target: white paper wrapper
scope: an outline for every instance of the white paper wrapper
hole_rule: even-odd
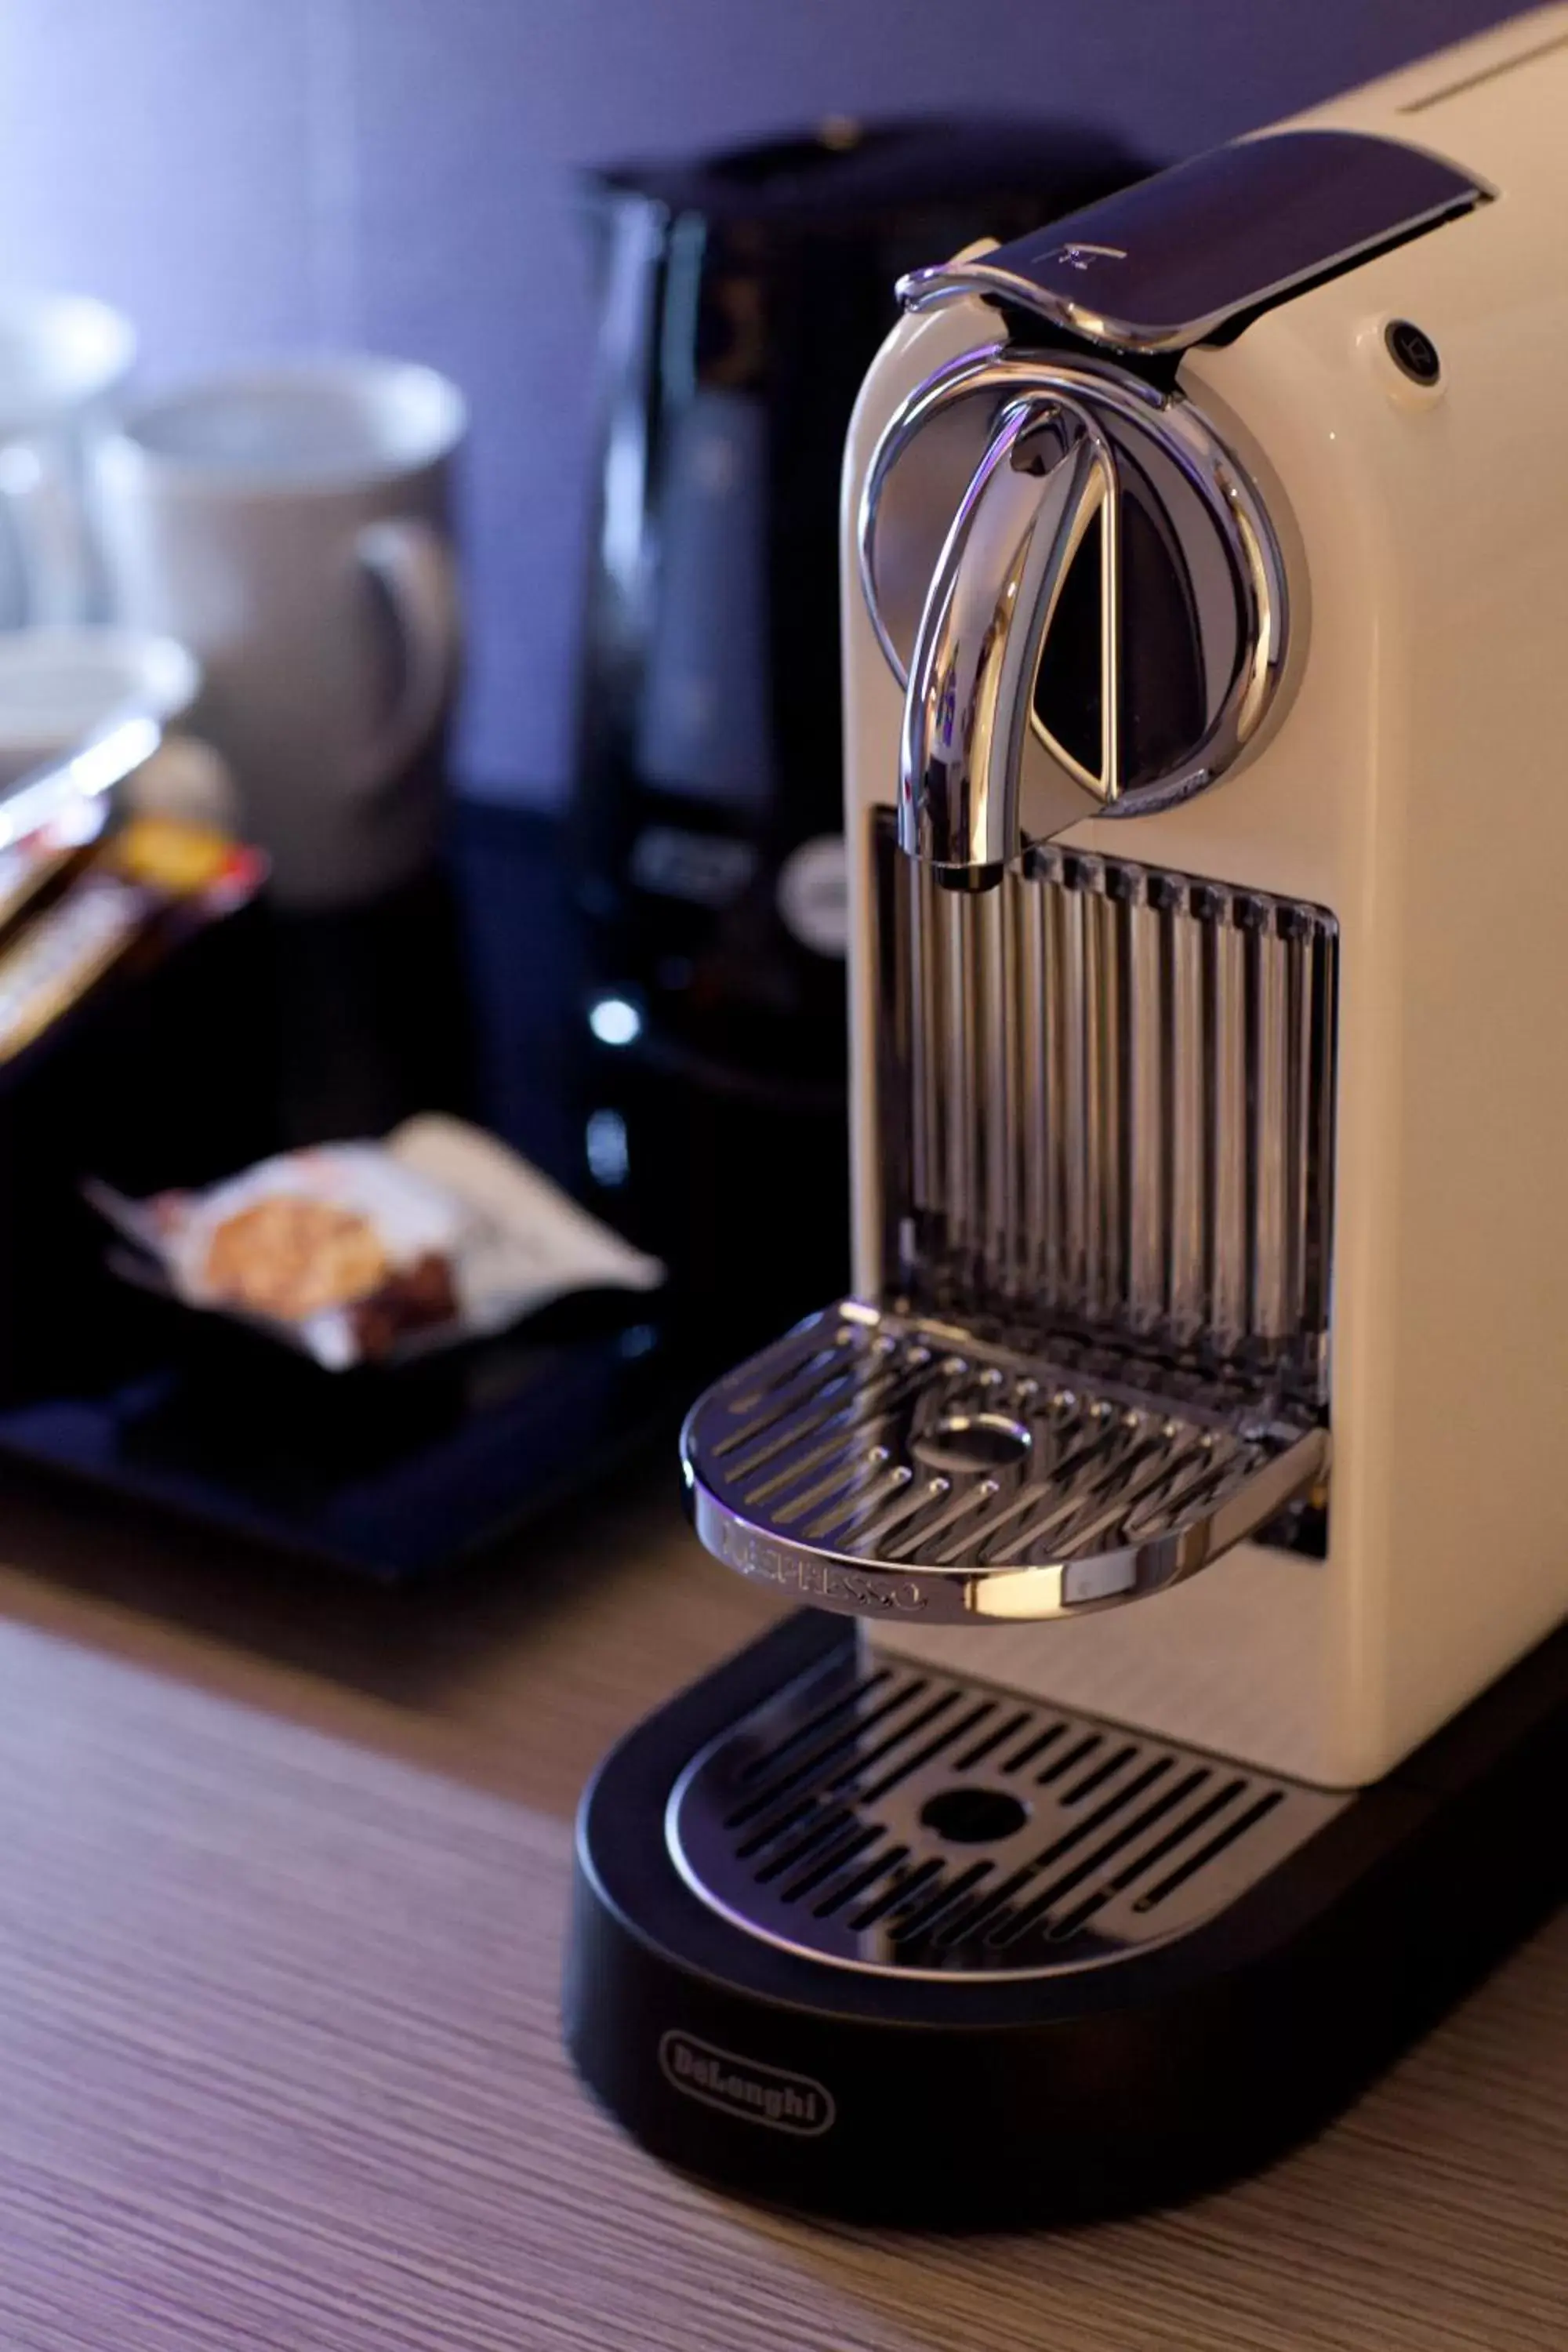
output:
[[[352,1304],[289,1321],[251,1315],[212,1294],[205,1277],[213,1234],[226,1220],[263,1200],[286,1194],[307,1197],[360,1214],[371,1221],[395,1272],[433,1254],[447,1261],[458,1303],[456,1318],[410,1332],[380,1360],[392,1362],[499,1330],[554,1298],[591,1287],[651,1291],[664,1281],[665,1269],[594,1219],[542,1173],[493,1139],[453,1118],[427,1114],[406,1122],[381,1143],[343,1143],[279,1156],[200,1193],[167,1193],[135,1202],[94,1181],[84,1189],[100,1212],[140,1254],[140,1264],[120,1265],[132,1278],[155,1280],[190,1306],[258,1325],[332,1370],[364,1360]]]

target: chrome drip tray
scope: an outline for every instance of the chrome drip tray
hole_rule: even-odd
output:
[[[989,1343],[952,1327],[848,1302],[819,1314],[709,1389],[688,1418],[681,1446],[695,1525],[704,1545],[742,1573],[845,1613],[919,1615],[925,1622],[1044,1619],[1143,1596],[1192,1574],[1317,1485],[1328,1468],[1328,1432],[1215,1392],[1175,1395]]]
[[[930,1976],[1032,1976],[1116,1961],[1190,1931],[1223,1910],[1339,1811],[1348,1801],[1066,1711],[1026,1705],[983,1684],[889,1665],[867,1669],[850,1645],[777,1693],[696,1758],[670,1794],[666,1837],[675,1866],[706,1904],[748,1931],[812,1958],[859,1969]]]

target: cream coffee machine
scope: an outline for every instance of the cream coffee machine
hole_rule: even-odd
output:
[[[916,271],[850,428],[844,497],[847,772],[853,873],[854,1289],[704,1395],[682,1441],[696,1530],[723,1563],[809,1607],[630,1735],[585,1798],[565,2009],[574,2058],[610,2108],[668,2160],[765,2198],[937,2224],[1099,2210],[1180,2194],[1258,2162],[1323,2120],[1562,1892],[1568,1706],[1568,9],[1537,14],[1268,133],[1221,149],[1024,238]]]

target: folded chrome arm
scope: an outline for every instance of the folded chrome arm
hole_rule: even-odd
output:
[[[1265,507],[1242,467],[1185,399],[1100,362],[993,349],[968,352],[920,386],[889,423],[868,467],[858,512],[861,579],[874,631],[906,694],[899,775],[900,845],[957,887],[987,887],[1027,840],[1043,841],[1089,815],[1126,816],[1171,805],[1214,782],[1257,738],[1284,674],[1289,608],[1283,558]],[[1223,617],[1209,616],[1204,673],[1215,688],[1205,714],[1174,754],[1137,770],[1123,735],[1128,656],[1123,624],[1125,476],[1146,480],[1152,452],[1185,504],[1176,530],[1209,542],[1201,569],[1229,581]],[[1092,768],[1048,730],[1035,708],[1035,684],[1072,564],[1099,524],[1099,760]]]
[[[929,591],[912,659],[905,705],[899,794],[900,840],[905,851],[964,881],[995,878],[1018,843],[1020,772],[1030,724],[1035,674],[1067,574],[1097,516],[1101,520],[1101,779],[1068,771],[1058,758],[1061,825],[1115,792],[1117,767],[1117,481],[1110,445],[1085,414],[1054,398],[1024,400],[1005,414],[952,525]]]

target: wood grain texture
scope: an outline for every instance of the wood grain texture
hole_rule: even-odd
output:
[[[205,1594],[177,1544],[84,1520],[9,1512],[15,1568],[0,1588],[0,2352],[1555,2352],[1568,2338],[1568,1918],[1557,1920],[1322,2139],[1258,2180],[1173,2215],[1049,2236],[904,2241],[756,2213],[662,2172],[626,2142],[578,2089],[559,2051],[555,2001],[570,1855],[565,1782],[619,1726],[755,1620],[752,1598],[703,1566],[647,1496],[625,1498],[440,1610],[296,1584],[262,1563],[208,1562]],[[621,1537],[592,1568],[582,1543]]]
[[[762,1591],[720,1568],[695,1546],[683,1519],[673,1463],[662,1455],[472,1566],[406,1590],[388,1589],[130,1512],[80,1492],[68,1496],[0,1471],[0,1613],[304,1722],[421,1762],[570,1819],[584,1780],[608,1740],[676,1687],[698,1675],[782,1612]]]

